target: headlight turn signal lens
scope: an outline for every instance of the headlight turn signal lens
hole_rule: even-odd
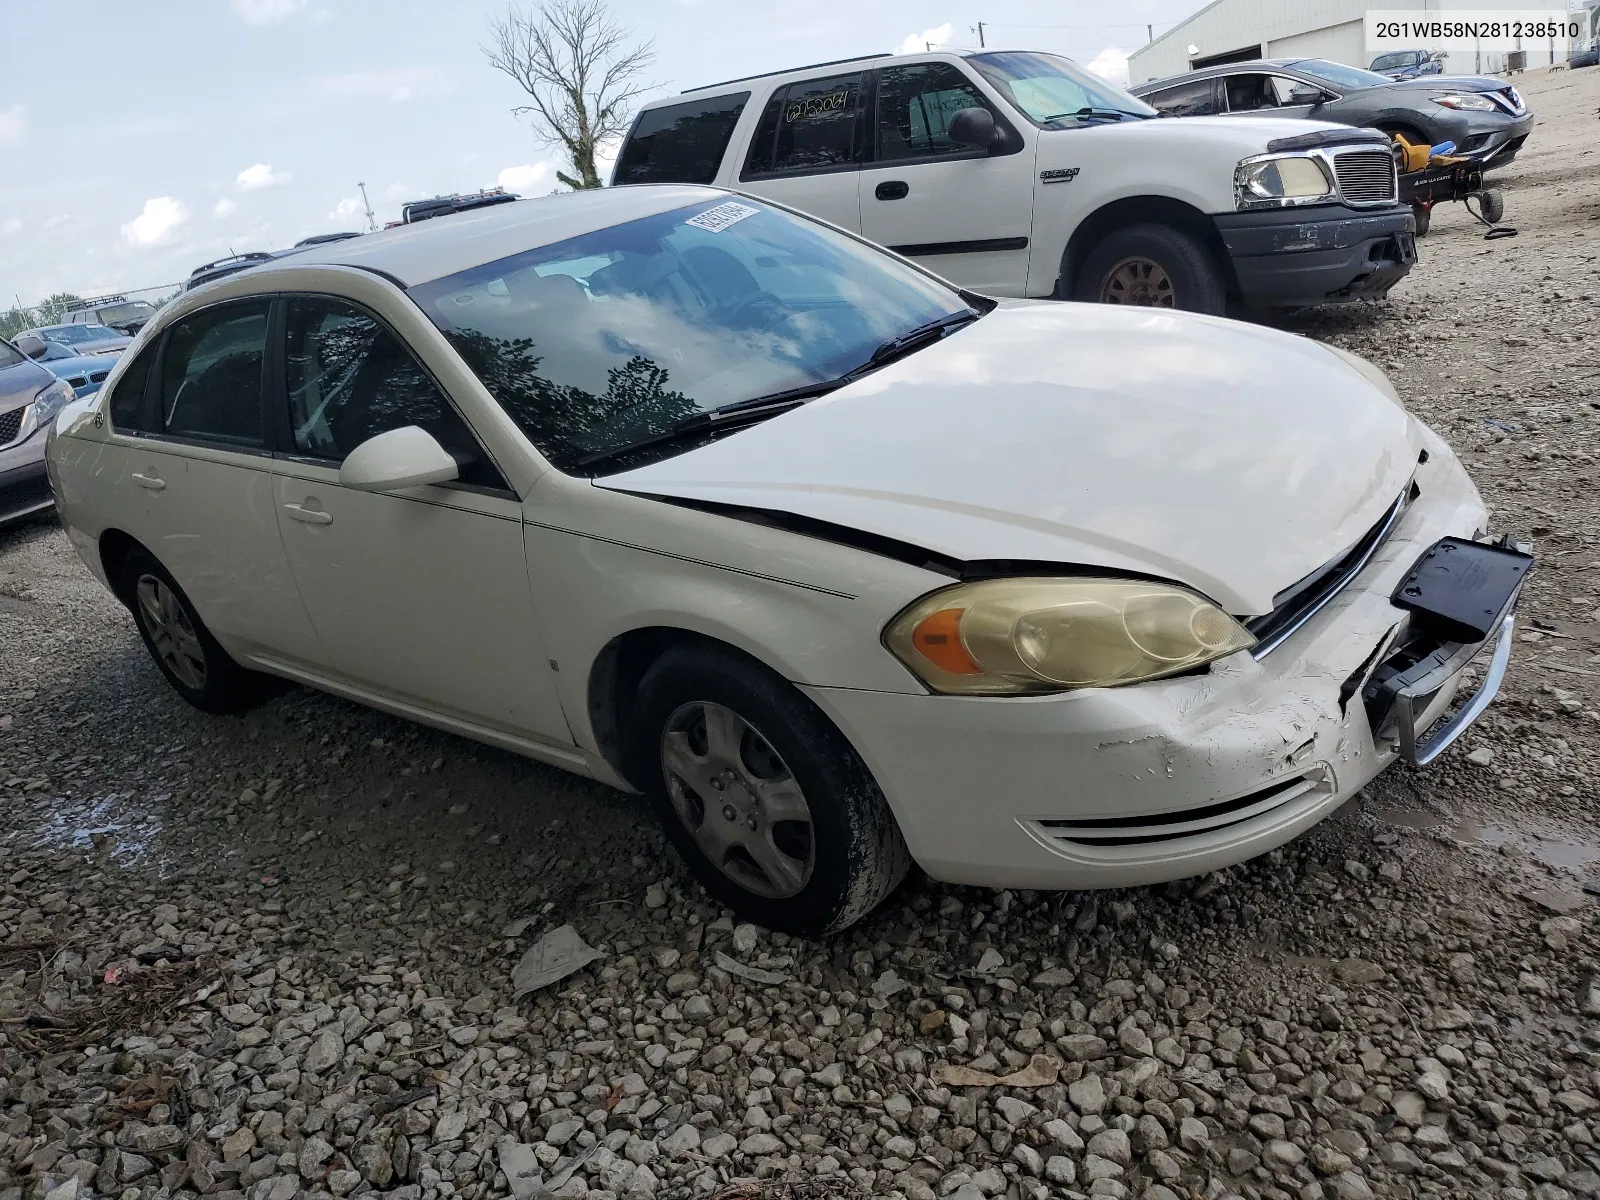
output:
[[[1181,672],[1254,645],[1255,638],[1237,621],[1210,602],[1180,586],[1152,582],[1090,578],[993,579],[958,585],[926,596],[891,621],[884,635],[887,647],[934,691],[952,694],[985,695],[1030,694],[1135,683]]]

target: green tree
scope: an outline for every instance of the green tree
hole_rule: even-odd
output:
[[[0,316],[0,337],[10,338],[20,331],[33,327],[35,323],[32,312],[26,308],[14,306]]]
[[[71,306],[80,302],[80,296],[69,292],[59,292],[53,294],[36,306],[34,313],[37,325],[47,325],[64,323],[65,315]]]
[[[573,172],[557,171],[557,179],[573,190],[602,187],[595,160],[598,149],[627,132],[635,99],[652,86],[639,80],[655,59],[650,42],[633,42],[631,33],[613,20],[603,0],[547,0],[536,9],[519,11],[513,6],[490,23],[490,43],[482,47],[491,66],[511,77],[529,96],[532,103],[512,109],[516,116],[530,115],[536,135],[547,145],[562,147]]]

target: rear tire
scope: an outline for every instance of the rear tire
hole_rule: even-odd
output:
[[[630,778],[645,791],[667,836],[713,898],[762,926],[802,936],[818,936],[845,929],[869,913],[901,882],[910,865],[910,855],[885,798],[854,749],[818,709],[783,679],[729,649],[690,643],[669,649],[644,674],[630,718],[627,738]]]
[[[210,714],[241,713],[267,696],[266,677],[238,666],[216,641],[173,576],[148,552],[136,547],[125,554],[120,568],[118,593],[130,609],[148,652],[171,686],[193,706]]]
[[[1415,222],[1415,235],[1420,238],[1426,235],[1431,223],[1431,206],[1425,205],[1414,205],[1412,210]]]
[[[1213,315],[1224,315],[1227,296],[1226,281],[1209,249],[1193,235],[1169,225],[1141,224],[1114,230],[1092,248],[1078,271],[1072,297],[1081,301],[1170,308]]]

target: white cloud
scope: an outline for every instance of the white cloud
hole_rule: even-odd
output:
[[[229,198],[224,197],[218,200],[213,209],[213,217],[218,219],[228,217],[237,211],[238,206],[236,202]]]
[[[257,163],[239,172],[236,178],[236,186],[241,191],[250,191],[287,184],[293,179],[292,174],[286,171],[274,171],[270,164]]]
[[[16,233],[21,230],[23,223],[21,219],[15,216],[13,216],[0,223],[0,235],[11,235]]]
[[[136,246],[152,246],[162,244],[170,239],[171,234],[189,218],[189,209],[179,200],[168,195],[147,199],[139,216],[121,226],[121,231],[125,240]]]
[[[28,124],[21,104],[14,104],[8,109],[0,110],[0,145],[21,141],[27,132]]]
[[[453,81],[446,72],[436,67],[424,66],[380,69],[344,73],[325,77],[318,84],[319,90],[329,97],[381,99],[393,103],[400,103],[414,99],[441,96],[453,90]]]
[[[384,190],[383,199],[390,201],[403,201],[411,197],[412,188],[401,182],[390,183]]]
[[[339,200],[334,208],[329,214],[329,218],[333,220],[340,220],[358,215],[363,212],[363,207],[358,197],[346,197]]]
[[[308,0],[232,0],[232,7],[236,14],[249,24],[261,26],[282,21],[306,4]]]
[[[1087,65],[1088,70],[1106,80],[1119,86],[1126,87],[1129,81],[1128,53],[1118,47],[1106,46]]]
[[[500,171],[497,177],[497,184],[508,191],[519,194],[531,193],[549,174],[549,165],[544,162],[531,164],[522,164],[508,167]]]
[[[940,25],[907,36],[897,51],[903,54],[924,53],[930,43],[937,49],[949,43],[953,25],[949,21]]]

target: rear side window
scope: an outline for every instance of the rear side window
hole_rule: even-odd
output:
[[[665,183],[712,184],[737,121],[751,93],[747,92],[697,100],[646,111],[639,117],[620,156],[613,180],[613,184]]]
[[[1214,97],[1214,80],[1206,79],[1175,86],[1143,97],[1146,102],[1167,115],[1176,117],[1206,115],[1214,115],[1218,112]]]
[[[774,94],[765,109],[747,160],[746,174],[819,171],[855,163],[857,115],[860,100],[862,75],[854,74],[792,84]]]
[[[262,385],[269,300],[254,300],[209,308],[175,325],[168,334],[162,362],[160,387],[162,432],[170,436],[250,449],[263,447]]]
[[[110,408],[113,428],[118,432],[137,433],[144,429],[144,412],[146,391],[156,353],[156,343],[151,343],[133,360],[116,384],[112,393]]]

